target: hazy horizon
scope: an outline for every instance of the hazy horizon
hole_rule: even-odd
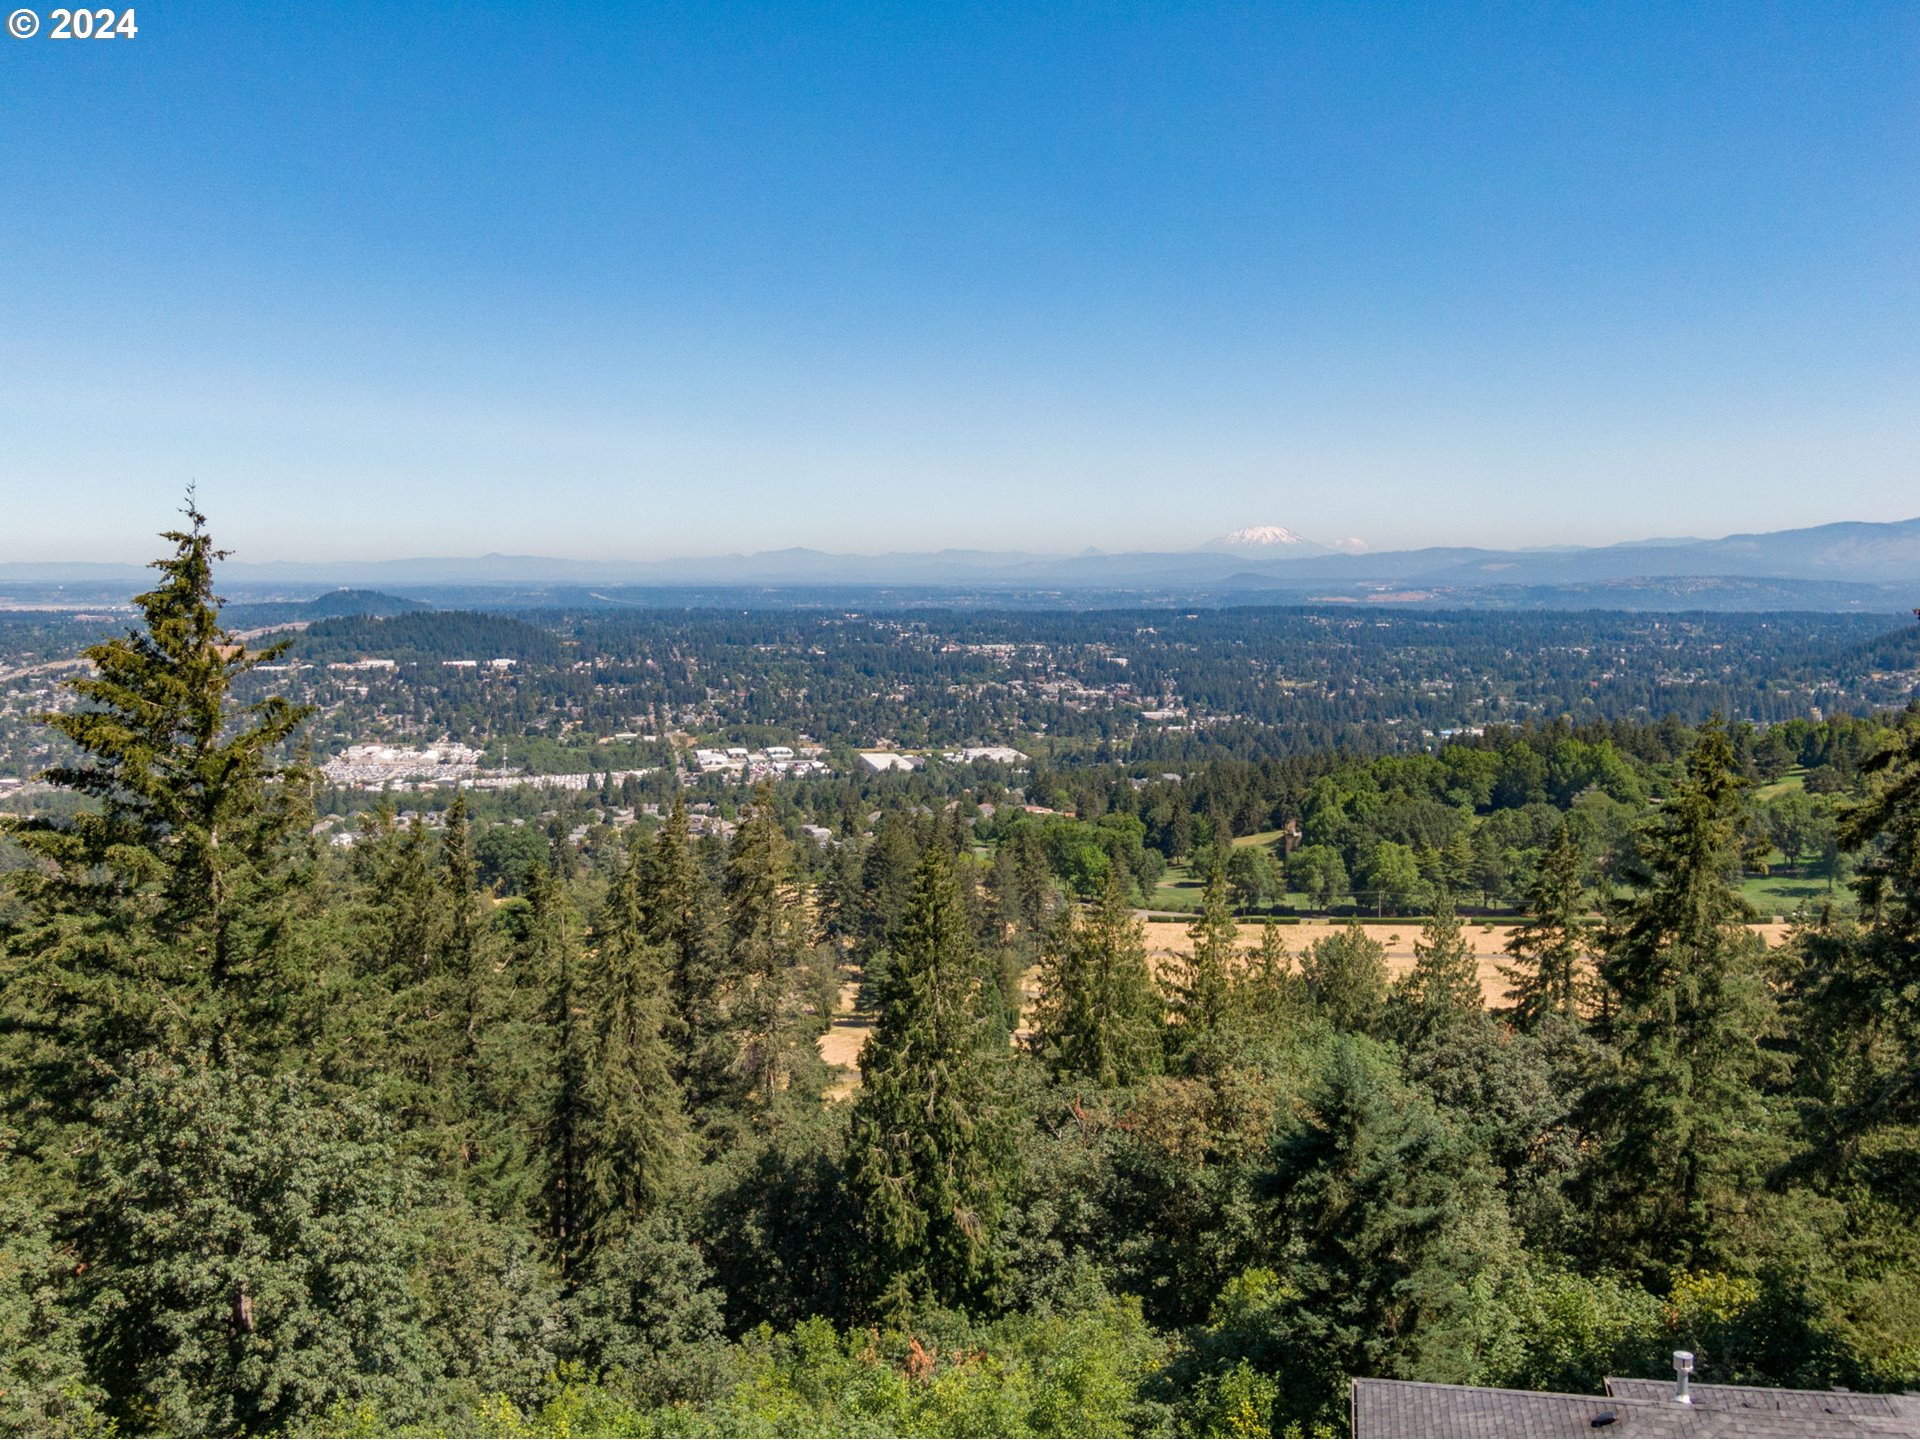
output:
[[[849,561],[932,558],[943,556],[1022,557],[1051,562],[1101,557],[1122,559],[1129,555],[1194,556],[1222,553],[1238,564],[1260,565],[1270,561],[1354,558],[1385,560],[1396,554],[1456,548],[1448,545],[1365,548],[1338,550],[1303,535],[1301,551],[1283,546],[1212,549],[1222,536],[1209,537],[1191,545],[1168,540],[1127,550],[1093,546],[1021,545],[829,550],[802,544],[751,550],[714,550],[652,555],[618,553],[570,554],[496,548],[477,552],[421,552],[405,554],[344,554],[309,558],[239,552],[226,544],[210,520],[216,539],[229,553],[223,567],[307,575],[317,581],[333,570],[345,574],[387,567],[455,565],[492,562],[607,569],[685,566],[769,559],[802,554]],[[1741,535],[1780,533],[1734,531],[1702,536],[1643,535],[1617,542],[1571,542],[1509,547],[1457,547],[1496,549],[1496,553],[1550,555],[1595,550],[1711,543]],[[50,555],[21,559],[0,554],[0,579],[7,571],[145,568],[151,555],[120,558]],[[1920,513],[1892,522],[1861,522],[1847,517],[1807,528],[1867,523],[1920,524]],[[178,511],[165,525],[169,530],[183,523]],[[433,582],[422,571],[422,584]]]

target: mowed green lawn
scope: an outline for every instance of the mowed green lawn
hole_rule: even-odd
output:
[[[1151,909],[1172,911],[1198,911],[1205,877],[1194,876],[1186,865],[1171,865],[1164,873],[1154,893]],[[1235,838],[1234,846],[1274,846],[1285,833],[1279,829]],[[1307,898],[1304,892],[1290,892],[1283,902],[1299,909],[1306,908]]]
[[[1157,910],[1195,910],[1200,902],[1201,882],[1190,876],[1186,866],[1169,866],[1153,894],[1151,907]]]
[[[1828,882],[1823,878],[1785,876],[1749,877],[1743,879],[1740,890],[1743,899],[1758,913],[1789,918],[1802,908],[1817,908],[1829,898]],[[1830,893],[1836,905],[1850,905],[1852,892],[1843,884],[1837,884]]]
[[[1758,787],[1752,792],[1757,799],[1765,801],[1787,793],[1804,792],[1806,772],[1805,767],[1795,767],[1780,779]]]

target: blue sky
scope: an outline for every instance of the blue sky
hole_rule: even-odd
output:
[[[0,41],[0,559],[141,559],[192,478],[221,538],[254,561],[508,552],[631,559],[774,548],[1184,548],[1246,523],[1375,545],[1589,543],[1920,514],[1920,9],[1909,4],[1253,5],[247,5],[140,3],[134,41],[60,41]]]

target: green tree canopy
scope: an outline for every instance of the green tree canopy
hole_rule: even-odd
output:
[[[1363,1039],[1345,1036],[1334,1043],[1307,1102],[1305,1118],[1276,1148],[1269,1184],[1280,1200],[1286,1269],[1294,1287],[1280,1319],[1290,1362],[1282,1376],[1283,1404],[1293,1423],[1311,1429],[1338,1423],[1353,1375],[1462,1380],[1472,1371],[1469,1281],[1484,1256],[1463,1237],[1492,1203],[1471,1152],[1434,1113],[1401,1090],[1389,1064]]]
[[[1240,956],[1238,924],[1234,914],[1224,860],[1216,850],[1210,866],[1199,913],[1188,929],[1189,949],[1173,970],[1171,1009],[1176,1023],[1169,1036],[1190,1069],[1203,1072],[1219,1064],[1232,1012],[1235,972]]]
[[[1364,1032],[1376,1027],[1387,993],[1387,973],[1384,947],[1369,936],[1357,919],[1342,929],[1319,939],[1308,947],[1300,964],[1307,991],[1318,1011],[1338,1030]]]
[[[1415,965],[1394,989],[1392,997],[1401,1039],[1410,1042],[1464,1023],[1478,1021],[1484,1014],[1484,1000],[1479,978],[1478,954],[1448,896],[1443,891],[1435,912],[1424,924],[1415,944]]]
[[[104,1107],[100,1137],[84,1159],[89,1202],[81,1244],[83,1317],[116,1420],[130,1430],[196,1434],[264,1433],[360,1398],[402,1408],[420,1383],[426,1354],[408,1287],[403,1225],[414,1200],[414,1181],[377,1118],[354,1102],[330,1098],[296,1077],[270,1078],[150,1054],[136,1058]]]
[[[928,1302],[947,1305],[975,1304],[990,1294],[998,1278],[995,1238],[1013,1154],[1001,1076],[1010,1058],[999,1023],[998,980],[982,962],[944,850],[935,846],[922,858],[880,997],[878,1021],[861,1054],[863,1083],[855,1103],[849,1147],[849,1183],[859,1209],[870,1306],[899,1314]]]
[[[1058,1077],[1085,1081],[1102,1088],[1130,1085],[1159,1069],[1162,1055],[1162,1003],[1148,966],[1144,934],[1117,874],[1109,876],[1098,905],[1089,916],[1070,907],[1050,931],[1041,957],[1040,988],[1033,1021],[1034,1045]]]
[[[26,902],[26,925],[11,938],[0,979],[9,997],[6,1038],[29,1112],[71,1114],[110,1077],[121,1057],[156,1046],[271,1056],[309,1016],[296,998],[309,982],[293,920],[311,867],[307,774],[282,768],[276,754],[307,713],[278,696],[243,705],[232,700],[233,683],[277,651],[252,651],[221,625],[211,570],[221,556],[189,501],[187,529],[167,532],[174,554],[154,563],[161,581],[137,599],[140,627],[86,650],[92,673],[66,683],[79,704],[43,718],[78,754],[44,773],[47,781],[95,802],[70,818],[6,822],[15,841],[40,864],[13,877]]]
[[[1675,793],[1640,832],[1645,868],[1611,919],[1601,971],[1616,1010],[1612,1027],[1623,1061],[1622,1077],[1605,1098],[1604,1138],[1591,1179],[1595,1224],[1610,1253],[1652,1275],[1723,1262],[1740,1251],[1742,1225],[1767,1171],[1780,1157],[1778,1131],[1766,1089],[1778,1066],[1763,1044],[1776,1025],[1771,998],[1758,970],[1762,943],[1746,925],[1748,911],[1729,883],[1736,871],[1741,788],[1726,730],[1715,724],[1702,732]]]
[[[1549,1015],[1569,1021],[1577,1019],[1593,988],[1593,977],[1588,973],[1587,944],[1582,919],[1585,895],[1582,854],[1571,824],[1562,824],[1543,860],[1529,899],[1528,918],[1511,934],[1506,949],[1516,964],[1501,969],[1510,986],[1507,996],[1517,1025],[1536,1030]]]

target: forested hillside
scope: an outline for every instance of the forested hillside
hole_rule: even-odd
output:
[[[0,932],[0,1428],[12,1433],[1335,1434],[1354,1374],[1590,1391],[1606,1373],[1658,1373],[1675,1345],[1698,1351],[1703,1381],[1901,1389],[1920,1374],[1920,713],[1733,726],[1699,713],[1491,728],[1430,754],[1234,752],[1218,732],[1183,776],[1144,755],[1036,765],[1015,804],[995,766],[732,792],[728,827],[662,776],[658,823],[604,823],[629,795],[583,793],[524,816],[452,793],[408,819],[372,806],[347,847],[320,839],[323,790],[300,745],[309,714],[219,620],[211,539],[192,515],[127,635],[99,642],[49,725],[65,756],[48,777],[85,803],[9,824]],[[609,648],[496,618],[426,613],[317,623],[298,640],[317,661],[382,632],[425,659],[445,643],[565,657]],[[1249,948],[1235,919],[1281,895],[1318,908],[1418,913],[1417,964],[1391,983],[1379,944],[1356,923],[1296,951],[1277,922]],[[1174,863],[1196,886],[1189,946],[1171,968],[1151,965],[1136,909]],[[1742,878],[1777,865],[1818,883],[1786,942],[1770,949],[1753,930]],[[1517,909],[1504,1005],[1485,1006],[1464,908]],[[820,1057],[850,988],[873,1018],[854,1084]],[[1186,700],[1212,710],[1279,702],[1187,670]],[[897,648],[942,678],[976,662],[901,635]],[[1163,662],[1127,655],[1146,694]],[[1351,663],[1385,662],[1363,630]],[[757,646],[765,619],[724,620]]]

